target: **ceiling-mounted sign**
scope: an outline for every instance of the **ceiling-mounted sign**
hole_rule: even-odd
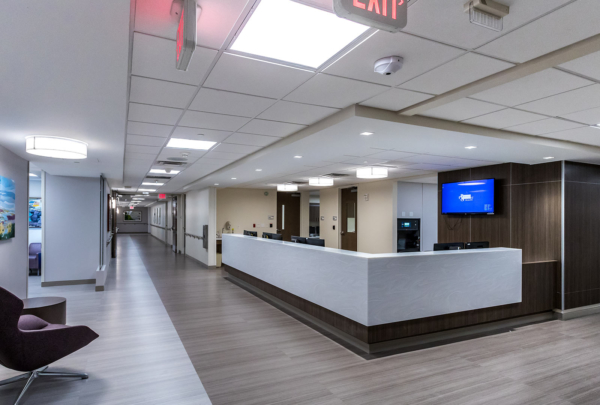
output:
[[[335,14],[339,17],[343,18],[365,25],[375,28],[391,32],[398,32],[407,25],[407,4],[408,0],[333,0]]]
[[[183,0],[183,6],[181,10],[177,31],[176,46],[176,67],[178,70],[187,71],[190,62],[197,43],[197,21],[200,15],[201,9],[197,4],[196,0]]]
[[[159,194],[159,199],[166,199],[166,194]]]

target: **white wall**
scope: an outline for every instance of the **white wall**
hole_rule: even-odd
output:
[[[48,282],[95,279],[98,266],[100,262],[100,223],[104,216],[102,210],[101,198],[106,198],[105,193],[101,193],[101,183],[100,178],[91,178],[55,176],[45,173],[45,195],[43,196],[44,210],[43,214],[44,226],[43,242],[44,256],[43,281]],[[106,230],[106,222],[102,221],[103,232]]]
[[[432,184],[398,182],[398,188],[397,193],[398,197],[397,208],[397,218],[421,218],[421,251],[429,251],[433,250],[433,246],[437,241],[437,219],[438,199],[437,184]]]
[[[208,266],[216,266],[216,238],[217,197],[217,193],[215,188],[204,189],[204,190],[189,192],[186,196],[185,210],[186,222],[186,233],[199,236],[203,236],[203,226],[208,224],[208,249],[203,248],[203,240],[186,236],[185,249],[186,254]]]
[[[144,207],[140,207],[130,210],[129,207],[119,207],[119,214],[117,214],[117,226],[119,229],[119,233],[148,233],[149,229],[148,228],[148,208]],[[124,222],[124,211],[138,211],[142,213],[141,222]]]
[[[161,202],[157,204],[150,207],[149,212],[149,218],[148,223],[149,231],[152,235],[167,244],[167,230],[166,232],[167,220],[166,218],[167,214],[167,202]],[[160,211],[160,219],[158,215]]]
[[[29,198],[41,198],[41,178],[33,178],[29,177]],[[29,228],[29,243],[42,243],[42,228]]]
[[[9,178],[15,182],[15,237],[11,239],[0,242],[0,285],[20,298],[27,298],[28,257],[28,162],[0,146],[0,176]]]

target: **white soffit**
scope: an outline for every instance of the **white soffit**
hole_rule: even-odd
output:
[[[452,121],[461,121],[503,109],[505,108],[502,106],[472,99],[464,98],[427,111],[427,112],[421,115],[447,120]]]
[[[513,64],[473,53],[468,53],[409,81],[402,84],[400,88],[438,95],[491,75],[514,66]]]
[[[175,69],[175,55],[176,45],[175,41],[142,34],[138,33],[134,33],[134,37],[132,63],[132,74],[140,76],[187,84],[194,85],[200,84],[217,55],[217,51],[200,47],[196,48],[188,70],[186,72]]]
[[[361,105],[394,111],[398,111],[405,108],[433,97],[432,95],[406,90],[393,88],[385,92],[375,96],[361,103]]]
[[[127,133],[132,134],[149,136],[162,137],[168,137],[173,129],[172,125],[151,124],[140,122],[129,121],[127,125]]]
[[[471,98],[495,103],[507,106],[514,106],[543,98],[593,84],[591,81],[554,69],[548,69],[514,81],[471,96]]]
[[[285,101],[279,101],[257,117],[262,119],[273,120],[297,124],[310,125],[321,120],[326,117],[339,111],[340,109],[317,106],[313,105],[296,103]]]
[[[506,109],[495,112],[464,121],[463,122],[468,124],[500,129],[545,119],[549,117],[509,108],[508,108]]]
[[[594,85],[581,88],[542,99],[536,101],[521,105],[517,108],[529,111],[552,116],[560,116],[580,111],[586,110],[600,106],[600,84],[594,84]]]
[[[313,76],[312,72],[257,60],[225,53],[221,57],[210,74],[204,85],[206,87],[277,99],[284,96]]]
[[[576,128],[583,126],[584,125],[564,120],[554,118],[550,118],[507,128],[505,130],[516,132],[524,133],[532,135],[541,135]]]
[[[380,31],[345,55],[329,67],[325,69],[325,73],[370,82],[393,86],[398,85],[447,62],[465,53],[463,50],[424,39],[400,32],[394,34]],[[403,56],[405,64],[402,70],[390,76],[384,76],[373,72],[373,63],[380,58],[394,55]]]
[[[129,103],[129,120],[134,121],[159,124],[174,125],[182,114],[183,110],[179,109],[165,107],[161,107],[134,103]]]
[[[344,108],[350,105],[362,102],[370,98],[387,90],[389,87],[323,74],[318,74],[288,95],[284,100],[336,108]]]
[[[275,99],[253,96],[219,90],[215,90],[206,88],[201,88],[189,108],[191,110],[247,117],[252,118],[264,111],[275,103]]]
[[[501,37],[493,42],[478,48],[480,52],[506,60],[521,63],[548,53],[600,33],[600,25],[598,21],[600,17],[600,8],[597,0],[577,0],[545,16]]]
[[[186,108],[192,98],[197,90],[196,86],[187,85],[159,80],[132,76],[131,80],[130,101],[139,103],[178,108]]]
[[[546,137],[591,145],[600,146],[600,130],[592,128],[587,126],[585,127],[578,128],[560,132],[556,132],[549,134],[543,135]],[[600,158],[596,158],[596,160],[600,159]]]

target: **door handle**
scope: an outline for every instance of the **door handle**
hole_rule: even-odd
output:
[[[340,232],[341,235],[345,235],[345,232],[343,231]]]

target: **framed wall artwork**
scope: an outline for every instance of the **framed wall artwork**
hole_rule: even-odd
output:
[[[41,207],[41,198],[30,198],[28,206],[29,206],[29,228],[41,228],[41,223],[42,225],[41,218],[42,214]]]
[[[7,240],[15,237],[15,184],[13,180],[0,176],[0,240]]]
[[[124,222],[141,222],[142,220],[142,212],[138,211],[124,211],[123,216],[124,214]]]

